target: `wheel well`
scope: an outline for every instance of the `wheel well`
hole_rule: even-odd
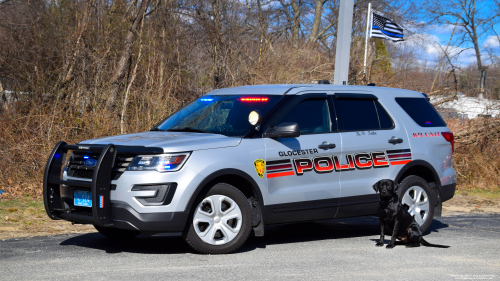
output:
[[[427,167],[419,165],[408,168],[399,178],[397,183],[401,183],[407,176],[413,175],[418,176],[422,178],[429,183],[433,182],[437,184],[435,177],[434,179],[433,171],[431,170]]]
[[[233,186],[239,190],[248,198],[252,197],[252,196],[257,199],[258,199],[258,195],[254,192],[252,184],[249,181],[242,177],[237,175],[232,174],[228,174],[226,175],[222,175],[215,178],[206,184],[204,188],[209,188],[218,183],[225,183],[229,184]]]

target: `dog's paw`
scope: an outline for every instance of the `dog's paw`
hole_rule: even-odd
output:
[[[380,242],[379,242],[375,245],[378,247],[381,247],[385,244]]]
[[[385,247],[388,249],[391,249],[395,247],[395,245],[393,244],[389,244]]]

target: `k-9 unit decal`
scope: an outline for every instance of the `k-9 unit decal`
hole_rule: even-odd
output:
[[[352,154],[347,154],[345,157],[347,163],[343,163],[338,155],[328,156],[320,156],[312,158],[304,157],[296,158],[291,161],[287,160],[269,161],[266,168],[267,178],[296,175],[300,176],[307,172],[314,170],[317,173],[324,173],[346,171],[358,169],[361,170],[375,168],[382,168],[394,165],[402,165],[410,162],[412,158],[410,149],[403,149],[399,150],[389,150],[385,152],[381,151],[373,152],[367,152]]]
[[[419,132],[417,133],[413,133],[413,137],[416,138],[420,138],[425,136],[426,137],[439,137],[441,134],[438,132],[425,132],[423,133]]]

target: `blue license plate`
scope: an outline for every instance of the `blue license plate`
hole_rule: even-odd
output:
[[[92,205],[91,192],[87,191],[83,191],[75,190],[74,193],[74,204],[75,206],[88,207],[92,207]]]

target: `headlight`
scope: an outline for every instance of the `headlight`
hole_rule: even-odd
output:
[[[137,156],[133,159],[127,170],[132,171],[136,171],[155,170],[159,172],[171,172],[180,170],[189,157],[191,153],[176,153],[174,154],[155,155],[153,156],[151,155]]]

